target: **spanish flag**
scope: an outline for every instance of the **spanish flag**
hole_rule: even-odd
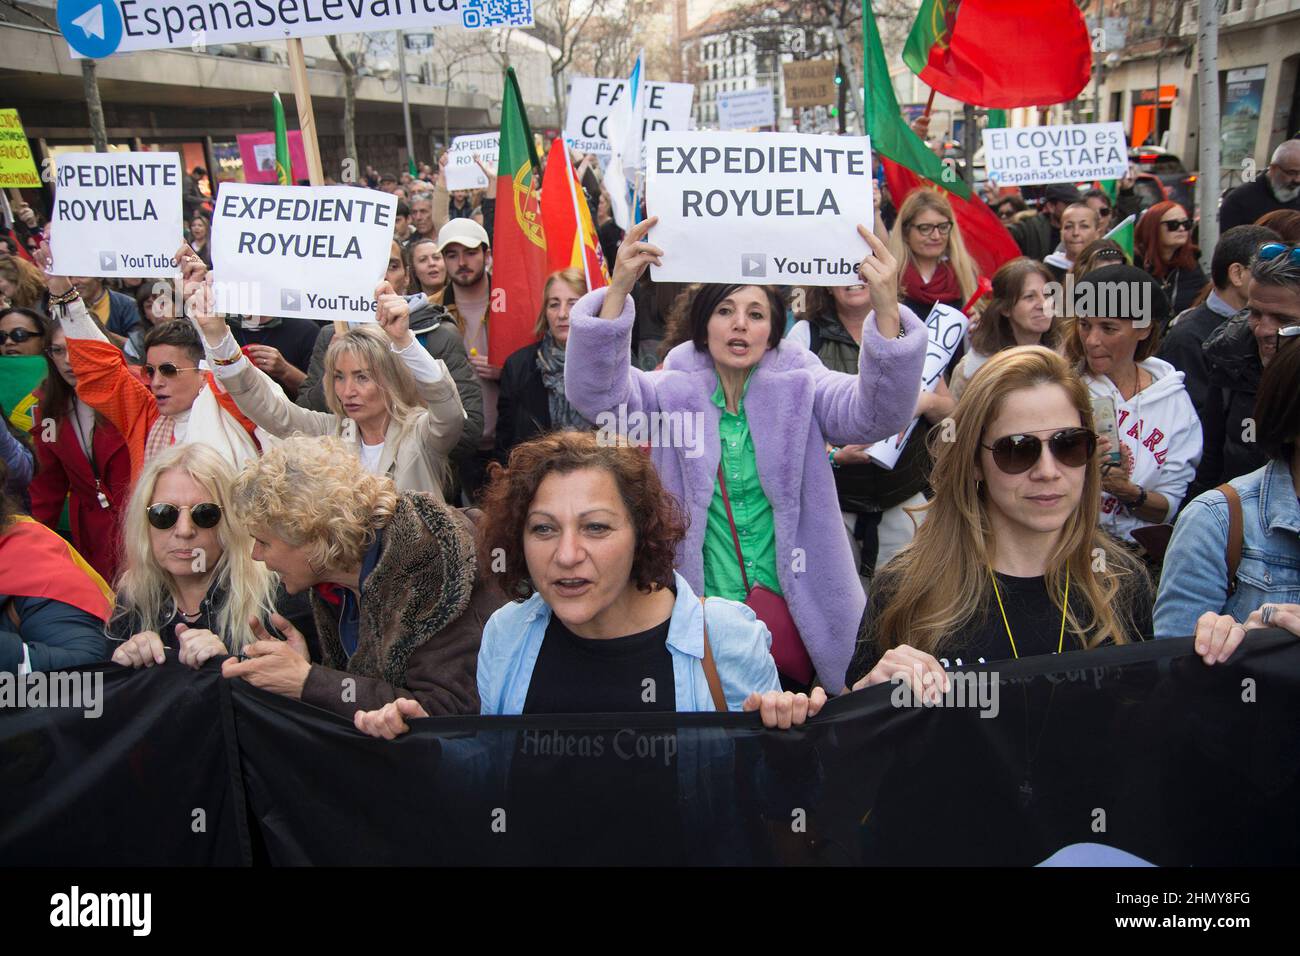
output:
[[[112,612],[114,597],[113,592],[103,579],[82,557],[73,546],[53,531],[26,515],[18,515],[0,535],[0,567],[3,571],[3,592],[11,596],[32,597],[58,600],[88,613],[107,623]]]
[[[570,268],[584,272],[588,292],[609,284],[608,272],[601,253],[586,197],[573,169],[564,140],[558,137],[551,146],[543,182],[541,208],[543,228],[546,239],[548,273]]]

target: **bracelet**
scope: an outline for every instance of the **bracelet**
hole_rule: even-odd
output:
[[[49,305],[65,305],[80,297],[80,293],[74,285],[68,292],[59,295],[49,294]]]
[[[828,451],[828,459],[830,464],[833,469],[839,469],[841,466],[836,462],[835,457],[836,453],[841,450],[840,446],[832,446]]]
[[[1132,502],[1126,502],[1125,507],[1131,514],[1142,508],[1148,499],[1148,494],[1145,488],[1139,486],[1139,496]]]
[[[233,357],[229,358],[219,359],[214,357],[210,358],[211,362],[214,366],[223,367],[233,365],[237,363],[246,356],[241,352]]]

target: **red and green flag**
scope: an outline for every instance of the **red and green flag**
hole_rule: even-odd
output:
[[[27,434],[37,428],[37,398],[35,393],[47,375],[47,364],[44,356],[0,356],[0,406],[15,428]]]
[[[540,163],[513,67],[506,70],[500,132],[496,209],[492,253],[497,267],[494,271],[488,330],[489,361],[499,366],[516,350],[537,341],[533,330],[541,309],[542,288],[547,272],[547,244],[542,221]]]
[[[277,90],[273,95],[273,109],[275,128],[276,167],[277,184],[282,185],[292,185],[291,161],[287,137],[287,131],[285,115],[281,99]]]
[[[894,94],[883,47],[869,0],[863,0],[862,14],[867,125],[873,151],[881,157],[892,200],[897,209],[912,189],[937,186],[947,191],[966,245],[985,275],[991,276],[1002,263],[1019,255],[1019,249],[1001,221],[971,190],[953,167],[946,166],[911,129],[903,117]]]
[[[1106,234],[1104,238],[1110,239],[1117,243],[1124,251],[1130,263],[1134,260],[1134,252],[1136,215],[1130,215]]]
[[[1092,61],[1091,39],[1083,16],[1074,0],[924,0],[903,51],[903,61],[927,86],[969,105],[998,108],[1050,105],[1074,99],[1090,80]]]

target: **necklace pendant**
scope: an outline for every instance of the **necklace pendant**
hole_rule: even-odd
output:
[[[97,491],[96,496],[101,508],[106,509],[110,508],[110,501],[102,491]]]
[[[1033,787],[1027,778],[1020,786],[1019,791],[1019,801],[1022,809],[1028,808],[1033,799]]]

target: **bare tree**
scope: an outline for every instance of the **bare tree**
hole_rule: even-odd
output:
[[[540,6],[539,15],[547,21],[543,36],[547,43],[553,92],[558,116],[562,119],[565,114],[565,73],[574,62],[575,56],[583,41],[584,34],[594,14],[605,6],[605,0],[546,0]]]
[[[436,82],[441,82],[444,88],[442,143],[446,146],[450,140],[449,108],[452,89],[457,79],[469,73],[475,61],[488,54],[494,41],[488,31],[456,30],[439,31],[432,52]]]
[[[342,50],[337,36],[329,35],[327,41],[339,64],[344,76],[344,114],[343,121],[344,143],[346,157],[359,166],[360,159],[356,142],[356,98],[355,94],[356,80],[356,68],[353,61]]]
[[[573,43],[573,67],[578,73],[598,77],[620,77],[629,73],[640,49],[645,48],[649,76],[667,76],[671,60],[668,36],[650,29],[653,19],[663,15],[663,4],[654,0],[606,0],[588,22],[586,27]]]
[[[81,61],[81,70],[83,82],[83,90],[88,110],[89,127],[96,152],[107,152],[108,146],[106,127],[98,85],[95,60],[84,57]],[[12,0],[0,0],[0,5],[11,9],[34,21],[54,33],[60,33],[59,29],[40,15],[30,10],[19,6]]]

